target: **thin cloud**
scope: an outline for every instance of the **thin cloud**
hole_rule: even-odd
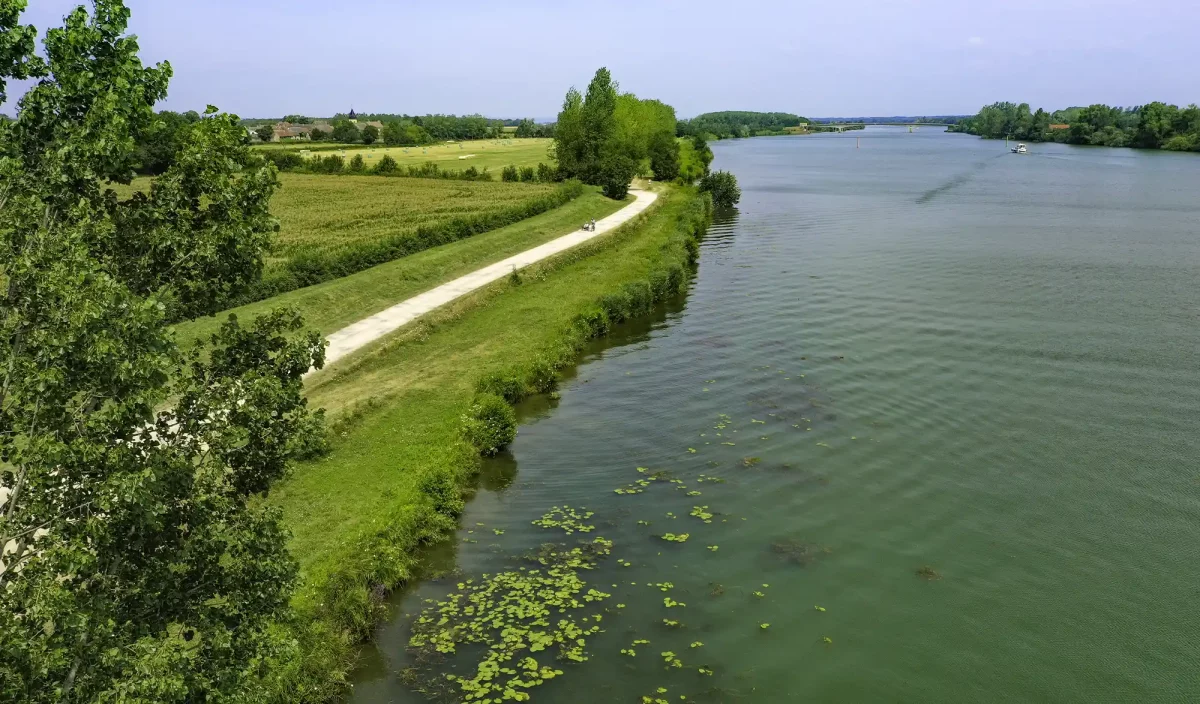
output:
[[[967,39],[967,44],[971,46],[980,46],[984,44],[984,38],[977,36],[973,36]]]

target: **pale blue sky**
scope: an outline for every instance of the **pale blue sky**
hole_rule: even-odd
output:
[[[779,110],[810,116],[974,113],[982,104],[1004,99],[1050,108],[1097,102],[1128,105],[1160,100],[1182,104],[1200,101],[1200,3],[1195,0],[1015,0],[942,2],[862,0],[823,2],[714,1],[708,0],[549,2],[534,0],[415,2],[408,0],[127,0],[146,62],[169,59],[176,71],[166,109],[202,109],[208,102],[245,117],[272,117],[294,112],[325,116],[340,111],[482,113],[493,117],[554,116],[569,85],[584,87],[597,66],[607,65],[625,90],[673,104],[681,116],[722,109]],[[80,0],[31,0],[25,19],[42,29],[55,24]]]

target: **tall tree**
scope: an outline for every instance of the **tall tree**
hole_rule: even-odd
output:
[[[618,85],[614,82],[608,69],[601,67],[590,82],[583,103],[581,117],[583,127],[581,152],[582,160],[580,178],[589,184],[599,182],[603,153],[606,147],[611,147],[617,130],[616,112],[618,95]]]
[[[332,129],[332,137],[335,142],[344,143],[357,143],[361,137],[359,129],[354,123],[344,119],[334,123]]]
[[[582,111],[583,101],[582,94],[572,86],[565,96],[562,109],[558,115],[554,146],[554,157],[558,163],[560,173],[567,178],[579,178],[584,171],[583,134],[584,128]]]
[[[379,128],[374,125],[368,125],[363,128],[361,135],[363,144],[371,145],[378,141],[380,134]]]
[[[124,35],[130,14],[120,0],[94,0],[92,15],[79,7],[45,37],[45,60],[33,55],[33,29],[18,24],[25,0],[0,0],[0,82],[25,75],[41,79],[20,101],[16,121],[0,129],[0,265],[5,281],[0,319],[0,547],[0,700],[28,702],[213,702],[233,698],[274,646],[269,627],[285,611],[295,573],[276,514],[259,499],[284,472],[301,430],[312,421],[300,392],[303,372],[323,361],[323,346],[316,334],[302,334],[297,316],[280,310],[244,327],[231,318],[203,349],[183,351],[175,344],[169,318],[209,310],[226,294],[258,276],[275,224],[267,209],[277,184],[275,170],[250,156],[236,118],[210,109],[188,131],[168,169],[144,192],[122,201],[106,184],[131,181],[139,139],[155,128],[154,103],[165,96],[170,66],[143,67],[135,40]]]
[[[269,124],[263,124],[254,131],[261,141],[266,142],[272,141],[274,137],[274,127]]]

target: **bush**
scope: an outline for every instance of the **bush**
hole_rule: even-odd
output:
[[[638,167],[637,162],[625,154],[612,154],[607,157],[601,165],[600,182],[604,195],[612,199],[621,200],[627,196],[629,187]]]
[[[420,491],[430,498],[433,508],[437,513],[450,517],[456,517],[461,514],[464,507],[464,503],[461,492],[455,479],[450,473],[437,471],[428,471],[421,478],[419,485]],[[504,404],[511,414],[511,408]]]
[[[362,172],[365,168],[365,162],[361,154],[356,154],[350,162],[350,170],[354,172]]]
[[[502,181],[507,182],[515,182],[519,180],[519,175],[517,167],[514,165],[504,166],[502,173]]]
[[[526,395],[525,386],[523,382],[516,372],[510,371],[506,373],[494,372],[482,377],[477,385],[477,392],[491,394],[504,398],[508,403],[513,404],[517,403]]]
[[[375,172],[381,174],[391,174],[396,172],[399,167],[397,161],[389,155],[384,155],[375,167]]]
[[[492,456],[497,454],[512,442],[516,434],[516,415],[513,409],[505,399],[495,394],[486,393],[479,395],[463,418],[463,434],[466,440],[484,456]]]
[[[291,455],[294,459],[307,460],[318,458],[328,454],[330,447],[329,438],[330,434],[326,424],[325,409],[321,408],[308,415],[302,420],[298,432],[291,440]]]
[[[541,182],[550,182],[556,180],[556,172],[554,168],[544,163],[539,163],[537,166],[537,180]]]
[[[717,171],[702,177],[699,184],[699,190],[711,194],[714,206],[721,208],[727,208],[732,207],[740,201],[741,192],[734,175],[724,171]]]
[[[302,168],[306,163],[299,153],[294,151],[264,151],[260,153],[266,160],[272,162],[280,171],[285,171]]]
[[[345,161],[341,156],[335,155],[331,155],[323,158],[314,158],[312,162],[314,170],[319,172],[332,174],[342,172],[345,167]]]
[[[522,167],[519,172],[519,177],[521,182],[533,182],[536,178],[536,172],[534,167]]]

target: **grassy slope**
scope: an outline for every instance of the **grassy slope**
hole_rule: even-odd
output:
[[[335,367],[313,376],[307,392],[313,405],[337,407],[373,399],[375,410],[338,441],[332,453],[322,460],[300,466],[293,478],[273,491],[273,502],[283,509],[285,523],[293,532],[292,551],[302,565],[304,583],[311,586],[340,564],[342,549],[397,505],[421,501],[415,479],[432,468],[457,475],[462,458],[459,437],[460,419],[475,394],[475,385],[481,376],[539,356],[560,341],[574,318],[606,294],[619,290],[624,283],[645,279],[660,259],[660,252],[688,198],[678,193],[667,193],[653,212],[630,226],[564,256],[565,262],[543,264],[543,273],[531,272],[522,286],[504,282],[467,297]]]
[[[301,312],[308,326],[327,334],[440,284],[570,232],[590,218],[601,218],[624,205],[603,197],[597,190],[590,188],[580,197],[558,208],[509,226],[420,252],[346,277],[286,293],[279,296],[177,326],[178,339],[186,346],[214,332],[231,312],[246,320],[278,306],[292,306]]]
[[[473,166],[480,170],[486,168],[495,173],[494,178],[499,179],[499,171],[506,165],[535,166],[540,162],[555,164],[547,153],[554,140],[546,138],[526,138],[506,140],[477,140],[448,144],[438,144],[425,147],[388,147],[381,145],[366,147],[355,145],[345,150],[345,156],[349,158],[361,154],[368,166],[375,164],[385,154],[391,155],[402,166],[416,166],[431,161],[436,162],[442,169],[459,170]],[[332,153],[340,155],[340,151],[312,152],[317,156],[327,156]],[[471,158],[460,159],[460,157],[474,154]],[[292,148],[304,148],[294,144]]]

